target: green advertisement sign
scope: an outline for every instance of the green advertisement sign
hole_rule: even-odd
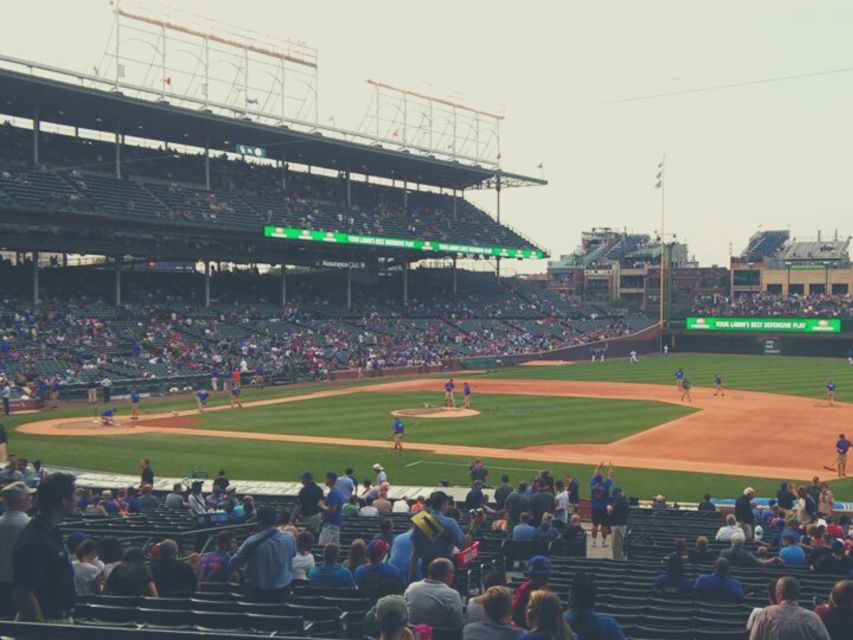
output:
[[[700,331],[735,332],[773,332],[796,333],[841,333],[841,320],[834,318],[757,318],[735,317],[687,317],[685,323],[686,329]]]
[[[264,226],[264,237],[307,241],[404,249],[425,252],[437,252],[480,255],[494,257],[533,259],[541,259],[545,257],[543,252],[538,250],[500,247],[488,247],[428,240],[408,239],[352,234],[321,230],[311,230],[286,227]]]

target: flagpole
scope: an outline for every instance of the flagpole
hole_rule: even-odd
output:
[[[665,161],[665,153],[661,161],[661,176],[660,180],[661,198],[661,214],[660,237],[660,267],[659,290],[659,317],[661,352],[663,344],[664,318],[664,287],[665,265]]]

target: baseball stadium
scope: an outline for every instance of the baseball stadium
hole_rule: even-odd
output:
[[[656,168],[661,210],[650,212],[644,233],[590,224],[574,251],[558,256],[501,219],[502,196],[549,188],[543,173],[504,170],[500,138],[505,116],[440,95],[370,79],[371,101],[363,127],[348,129],[319,117],[318,51],[304,44],[266,40],[190,16],[174,17],[114,2],[109,53],[87,73],[0,54],[0,496],[0,636],[41,639],[408,638],[642,639],[853,638],[853,484],[846,467],[853,427],[853,275],[848,238],[820,230],[805,240],[784,229],[758,229],[723,266],[700,266],[685,241],[664,233],[665,158]],[[792,636],[768,632],[785,611]]]

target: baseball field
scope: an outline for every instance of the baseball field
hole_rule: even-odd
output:
[[[771,495],[782,481],[833,477],[834,443],[840,432],[853,437],[853,368],[844,359],[711,355],[644,357],[638,364],[622,360],[554,366],[524,366],[495,371],[454,375],[459,388],[466,379],[473,385],[473,416],[438,410],[443,404],[443,378],[411,378],[316,384],[258,390],[244,389],[242,409],[229,409],[225,393],[213,394],[203,415],[197,413],[192,395],[144,400],[138,423],[129,422],[130,406],[126,400],[112,403],[118,410],[116,427],[99,426],[93,406],[69,405],[53,411],[13,416],[2,421],[10,432],[10,452],[62,466],[134,473],[139,457],[149,457],[157,474],[183,476],[194,470],[226,470],[232,479],[296,480],[304,469],[322,472],[352,466],[362,478],[376,461],[385,467],[393,484],[432,485],[441,480],[464,484],[471,459],[483,457],[495,482],[504,472],[515,482],[547,467],[560,477],[567,472],[584,479],[598,461],[614,461],[616,482],[632,496],[647,497],[661,493],[671,500],[695,501],[707,492],[720,497],[738,495],[748,483],[761,495]],[[406,409],[404,455],[391,455],[391,413]],[[681,366],[692,383],[692,402],[682,402],[675,386],[674,371]],[[835,498],[853,501],[853,479],[834,481]],[[824,395],[829,378],[838,384],[837,403],[831,408]],[[713,379],[717,373],[725,380],[725,396],[714,396]]]

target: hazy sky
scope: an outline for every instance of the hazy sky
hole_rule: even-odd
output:
[[[653,188],[657,162],[667,154],[667,230],[677,234],[703,264],[727,262],[730,241],[737,254],[757,227],[790,228],[794,237],[814,237],[818,228],[844,236],[853,233],[853,72],[681,96],[595,106],[590,103],[828,70],[853,67],[853,3],[841,1],[748,1],[502,2],[498,1],[362,2],[243,0],[183,0],[182,9],[278,37],[304,41],[320,50],[320,122],[333,115],[338,127],[358,127],[370,101],[367,77],[459,99],[486,110],[504,109],[507,117],[502,129],[502,164],[507,170],[536,175],[541,161],[550,186],[504,191],[502,217],[558,256],[576,247],[581,230],[599,225],[651,233],[659,228],[659,193]],[[101,60],[113,16],[106,0],[33,0],[8,7],[0,27],[1,53],[86,71]],[[495,207],[493,192],[472,196],[490,211]]]

